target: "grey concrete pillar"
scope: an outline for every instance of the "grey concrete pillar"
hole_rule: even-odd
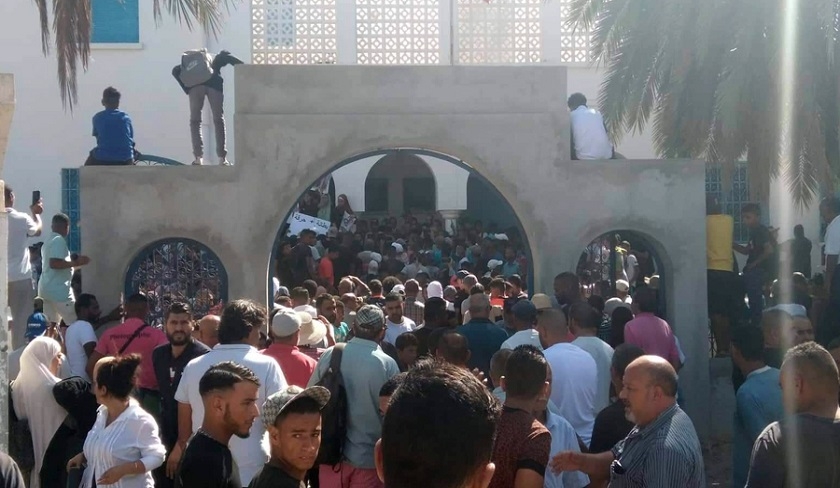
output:
[[[10,347],[8,328],[8,319],[6,311],[8,304],[7,256],[8,258],[7,212],[0,212],[0,291],[0,334],[0,413],[0,451],[8,452],[8,399],[8,373],[8,365],[7,360]],[[15,104],[14,79],[12,74],[0,74],[0,174],[2,174],[4,161]],[[5,182],[0,180],[0,187],[5,187]]]

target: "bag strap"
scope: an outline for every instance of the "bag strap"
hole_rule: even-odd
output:
[[[141,326],[136,329],[134,333],[130,336],[126,342],[119,350],[117,356],[121,356],[129,346],[140,334],[146,327],[149,327],[149,324],[144,322]]]
[[[329,368],[331,369],[334,374],[340,373],[340,368],[343,351],[347,343],[339,343],[334,346],[331,356]]]

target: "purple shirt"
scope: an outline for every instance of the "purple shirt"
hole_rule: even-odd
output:
[[[657,355],[667,360],[674,365],[680,364],[679,354],[674,335],[668,323],[651,313],[643,312],[636,315],[635,319],[626,324],[624,334],[626,343],[635,345],[643,349],[646,354]]]

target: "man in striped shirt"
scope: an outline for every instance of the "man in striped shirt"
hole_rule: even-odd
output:
[[[658,487],[700,488],[706,486],[701,446],[692,422],[676,403],[677,375],[672,366],[664,359],[658,356],[646,355],[635,360],[625,370],[620,398],[625,402],[628,418],[636,424],[626,438],[615,445],[612,450],[598,454],[585,454],[569,451],[561,452],[552,459],[550,465],[555,472],[570,471],[581,471],[589,475],[592,481],[609,479],[609,487],[614,488],[651,486]]]

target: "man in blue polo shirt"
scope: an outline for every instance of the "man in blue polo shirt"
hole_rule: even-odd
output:
[[[106,108],[93,117],[93,135],[97,141],[97,145],[90,153],[85,165],[130,165],[134,163],[134,136],[132,122],[128,115],[119,109],[121,95],[119,91],[112,87],[108,87],[103,91],[102,105]]]

